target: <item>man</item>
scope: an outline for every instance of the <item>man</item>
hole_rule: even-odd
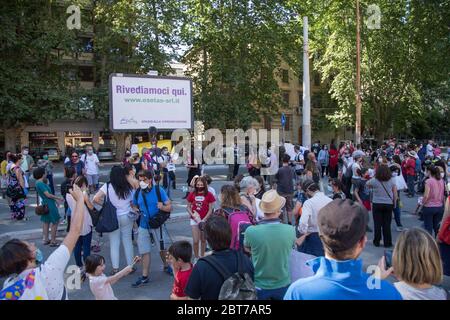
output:
[[[240,251],[230,250],[231,239],[232,235],[230,226],[225,218],[220,216],[213,215],[206,221],[204,229],[207,242],[213,251],[211,255],[198,260],[193,269],[185,290],[185,294],[192,299],[211,300],[218,300],[220,291],[225,280],[221,275],[208,261],[212,258],[214,262],[222,266],[232,275],[238,271],[237,262],[237,255],[240,254],[243,268],[243,273],[247,273],[253,281],[254,273],[253,266],[249,258]]]
[[[351,165],[352,173],[352,178],[351,180],[353,188],[355,188],[361,178],[361,177],[360,173],[363,166],[363,157],[359,154],[357,152],[356,157],[352,157],[354,158],[354,162],[352,166]]]
[[[99,182],[99,168],[100,162],[97,156],[94,152],[92,146],[88,146],[86,149],[86,153],[82,155],[81,160],[85,164],[86,172],[86,177],[88,181],[90,194],[91,193],[93,193],[97,191]]]
[[[293,183],[295,175],[293,169],[289,164],[290,160],[290,156],[288,154],[284,154],[282,161],[282,167],[280,168],[275,176],[277,187],[277,191],[280,195],[286,199],[286,205],[285,205],[287,216],[282,219],[291,225],[295,225],[295,216],[292,215],[293,207],[294,185]]]
[[[426,147],[426,156],[429,157],[433,158],[434,156],[433,140],[429,140],[428,143],[428,145]]]
[[[347,148],[345,150],[342,158],[343,162],[342,177],[342,181],[344,188],[344,192],[347,198],[351,200],[351,192],[350,194],[352,184],[351,179],[353,175],[352,166],[354,162],[354,160],[351,156],[350,150]]]
[[[279,218],[282,208],[285,204],[286,200],[277,193],[276,190],[268,190],[263,196],[259,205],[260,209],[264,212],[264,218],[255,226],[251,226],[246,229],[244,239],[244,246],[246,251],[251,253],[253,264],[255,268],[255,286],[257,290],[258,299],[263,300],[282,300],[285,293],[291,281],[289,270],[289,260],[291,251],[296,239],[294,227],[286,224],[282,224]]]
[[[25,187],[28,188],[29,177],[32,170],[35,164],[33,159],[29,154],[29,149],[26,145],[22,148],[22,152],[23,160],[22,158],[21,168],[24,173],[25,183]]]
[[[353,158],[359,157],[357,156],[363,157],[365,156],[365,152],[362,149],[362,148],[361,144],[357,144],[356,149],[358,149],[354,151],[352,155]]]
[[[335,200],[320,210],[318,217],[319,232],[325,251],[325,257],[319,257],[308,262],[315,275],[307,278],[299,279],[290,286],[284,298],[286,300],[402,300],[401,296],[392,284],[384,280],[377,279],[363,271],[363,262],[359,258],[365,246],[367,240],[366,233],[366,227],[368,216],[367,210],[359,204],[350,200]]]
[[[294,148],[296,155],[294,159],[295,168],[295,172],[297,176],[297,180],[299,180],[302,175],[304,171],[305,159],[304,161],[303,151],[301,147],[297,145]]]
[[[408,188],[408,197],[410,198],[414,197],[415,193],[415,186],[416,170],[415,172],[416,166],[416,153],[413,151],[409,151],[407,154],[407,158],[405,162],[404,167],[406,175],[406,180]]]
[[[149,275],[151,259],[150,253],[152,245],[151,242],[149,219],[157,214],[161,210],[169,212],[171,211],[171,203],[162,187],[160,188],[161,202],[158,199],[156,190],[159,186],[153,187],[153,177],[151,171],[145,170],[138,173],[140,187],[136,192],[133,199],[133,205],[138,208],[141,213],[137,240],[139,253],[142,257],[143,268],[142,275],[136,282],[132,284],[133,289],[149,283]]]
[[[74,168],[77,175],[78,176],[87,174],[86,173],[86,171],[84,162],[79,159],[79,156],[77,152],[72,152],[71,155],[70,161],[66,163],[65,162],[65,167],[70,167]]]
[[[317,159],[318,157],[318,155],[321,149],[320,140],[317,140],[312,146],[311,150],[315,155]]]

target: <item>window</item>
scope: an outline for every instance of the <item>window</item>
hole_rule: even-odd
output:
[[[320,86],[321,78],[319,73],[315,72],[313,78],[313,85],[316,86]]]
[[[289,74],[288,70],[284,69],[282,71],[282,82],[285,83],[289,83]]]
[[[94,80],[93,67],[89,66],[80,66],[79,69],[79,73],[80,81],[92,81]]]
[[[76,81],[77,77],[76,70],[72,70],[74,69],[70,70],[67,72],[67,76],[68,80],[72,81]]]
[[[321,108],[322,103],[321,102],[321,96],[319,95],[313,95],[311,98],[311,107],[314,108]]]
[[[290,131],[290,127],[291,117],[292,119],[291,115],[285,115],[286,121],[284,130],[286,131]]]
[[[298,95],[298,106],[301,111],[303,104],[303,92],[299,92]]]
[[[264,127],[265,129],[270,130],[271,128],[271,118],[268,116],[264,116]]]
[[[283,100],[288,107],[289,105],[290,92],[288,91],[283,91]]]

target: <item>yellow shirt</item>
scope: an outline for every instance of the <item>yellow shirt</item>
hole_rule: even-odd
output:
[[[1,173],[2,175],[6,175],[7,171],[6,173],[6,169],[8,162],[5,160],[4,159],[1,163]]]

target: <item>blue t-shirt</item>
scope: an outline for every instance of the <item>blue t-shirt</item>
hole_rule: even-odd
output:
[[[324,257],[319,257],[307,262],[312,268],[316,275],[311,277],[300,279],[290,285],[285,295],[284,300],[402,300],[401,295],[392,284],[384,280],[379,280],[363,271],[363,264],[361,259],[342,261],[331,260]]]
[[[78,163],[74,164],[71,162],[66,163],[65,166],[69,168],[69,167],[73,167],[75,169],[77,176],[83,175],[81,174],[83,173],[82,171],[85,167],[85,166],[84,162],[80,160]]]
[[[148,222],[149,218],[155,216],[159,211],[157,206],[158,200],[156,191],[156,187],[152,187],[151,191],[149,192],[138,189],[138,196],[133,198],[133,204],[139,207],[142,214],[140,221],[140,227],[145,229],[149,229],[149,225]],[[168,199],[167,195],[164,190],[160,186],[161,200],[164,204]],[[146,206],[143,198],[145,195],[146,203],[147,201],[147,206]]]

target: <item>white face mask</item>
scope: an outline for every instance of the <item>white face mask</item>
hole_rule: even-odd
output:
[[[143,182],[145,181],[140,181],[139,184],[140,184],[140,188],[143,189],[147,189],[149,185],[150,184]]]
[[[393,172],[392,175],[394,177],[396,177],[398,175],[397,172]]]
[[[441,178],[444,178],[445,174],[443,172],[439,174],[441,175]]]
[[[21,153],[24,155],[28,155],[29,151],[27,150],[25,150]]]

